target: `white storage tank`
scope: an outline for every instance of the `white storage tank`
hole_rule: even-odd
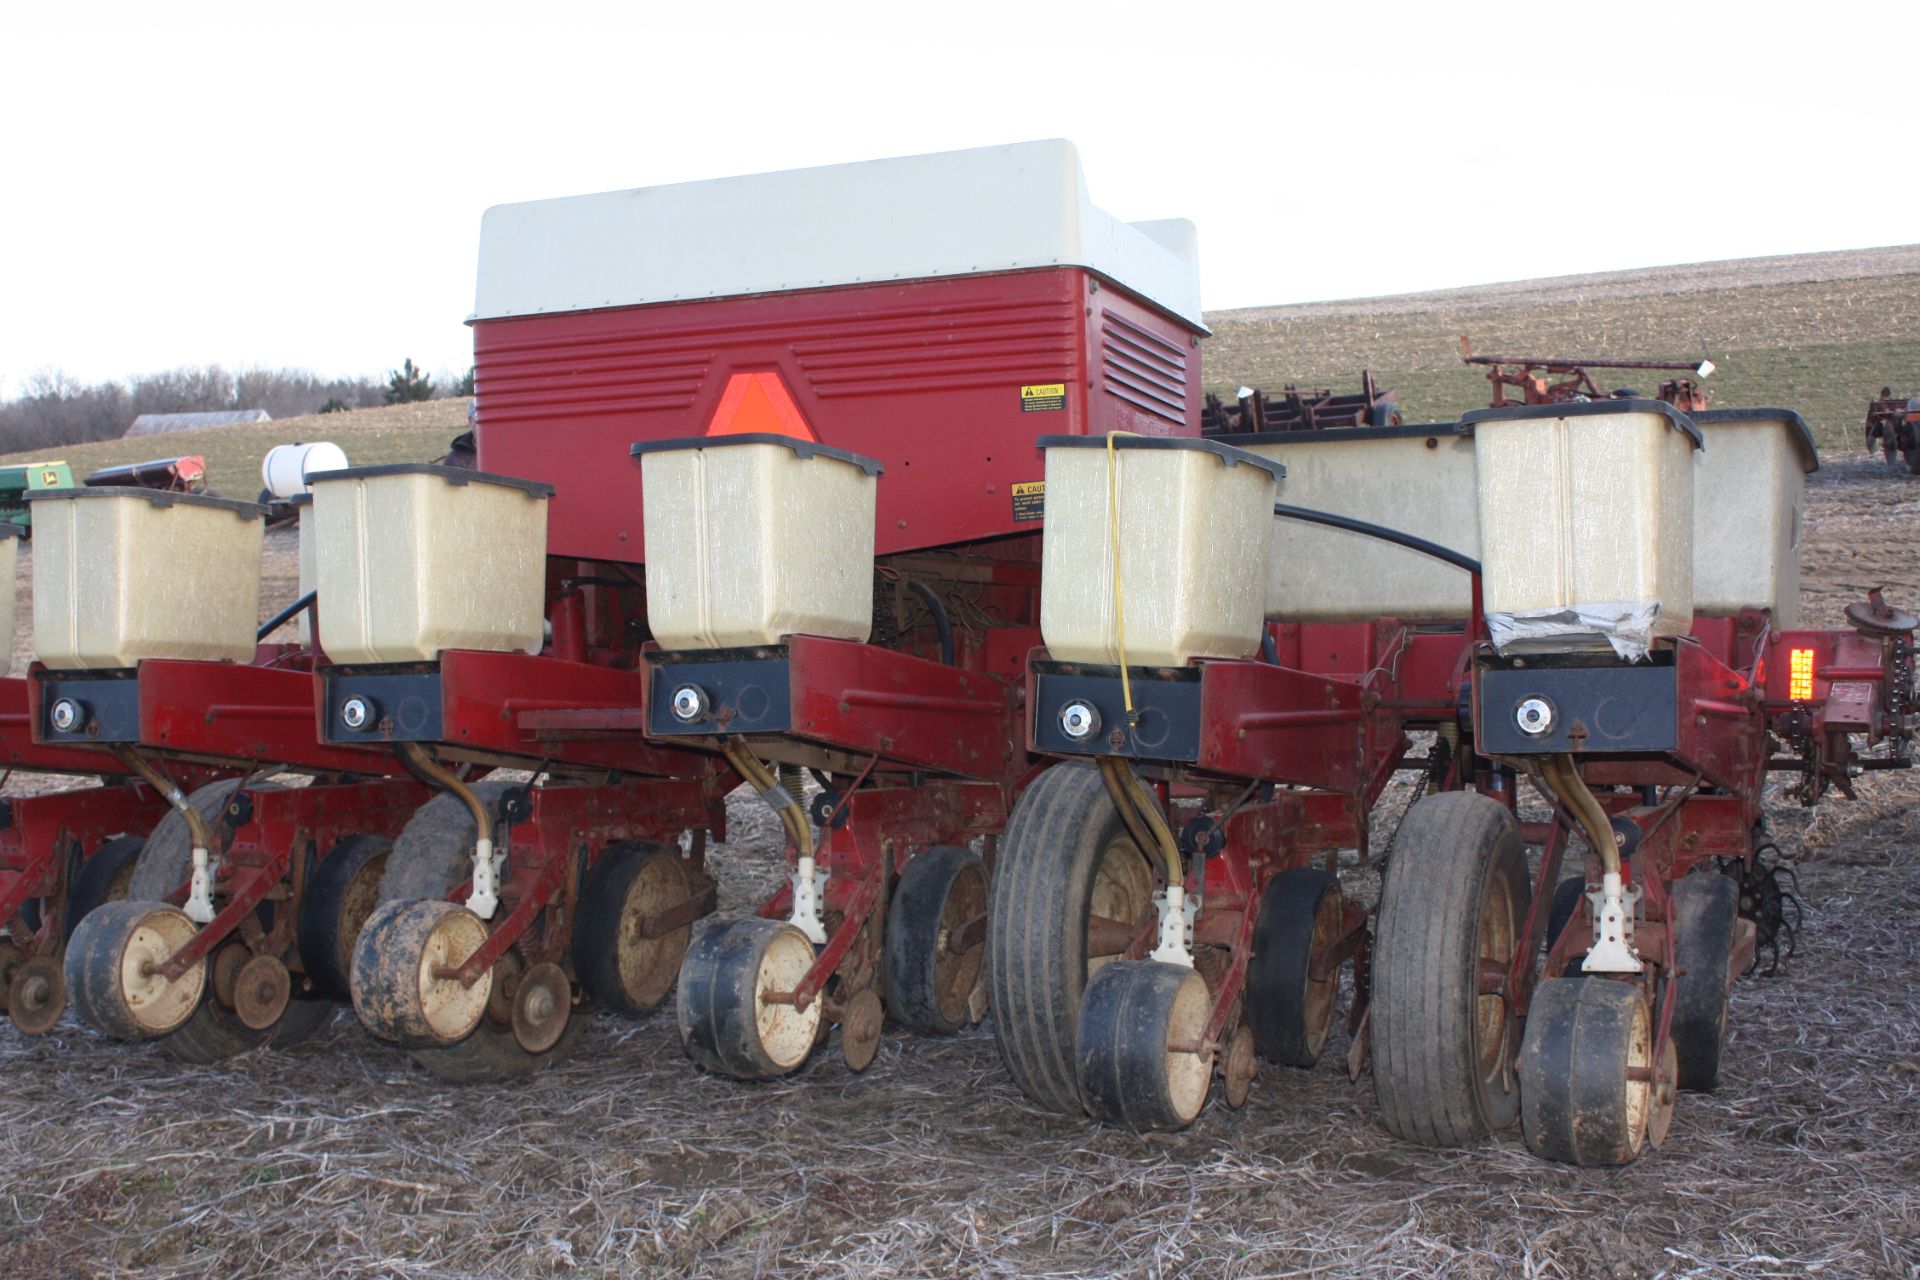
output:
[[[314,568],[322,646],[330,663],[349,665],[434,661],[446,649],[538,653],[544,641],[547,509],[554,490],[547,484],[434,464],[395,464],[311,473]]]
[[[48,667],[63,670],[125,669],[147,659],[250,661],[258,627],[264,507],[206,495],[169,493],[146,489],[105,487],[45,491],[29,495],[33,518],[34,638],[37,658]]]
[[[1690,415],[1705,437],[1696,468],[1694,539],[1694,612],[1709,615],[1735,615],[1747,607],[1769,607],[1776,630],[1799,626],[1800,584],[1799,554],[1804,525],[1805,477],[1818,469],[1818,457],[1810,431],[1798,413],[1778,408],[1708,410]]]
[[[4,575],[4,581],[0,583],[0,635],[4,636],[5,647],[4,652],[5,666],[0,668],[0,675],[10,669],[13,644],[17,588],[17,561],[19,544],[26,531],[22,527],[8,523],[0,523],[0,575]]]
[[[1275,542],[1274,503],[1282,465],[1210,439],[1118,436],[1043,436],[1046,464],[1041,623],[1044,642],[1054,660],[1120,665],[1123,645],[1128,666],[1180,666],[1196,658],[1240,659],[1258,651],[1264,626],[1268,561]]]
[[[1657,638],[1685,634],[1691,625],[1693,602],[1694,458],[1702,437],[1691,419],[1658,400],[1618,400],[1474,411],[1461,420],[1474,439],[1485,608],[1495,648],[1505,651],[1611,648],[1622,657],[1640,658]]]
[[[1410,534],[1477,560],[1480,546],[1473,443],[1451,423],[1273,432],[1232,439],[1229,443],[1285,465],[1285,503],[1365,521]],[[1306,622],[1362,621],[1387,616],[1423,621],[1465,621],[1471,614],[1471,576],[1465,570],[1371,536],[1276,516],[1276,546],[1286,549],[1269,560],[1266,613],[1275,620]]]
[[[649,627],[656,641],[667,650],[702,650],[778,644],[794,634],[864,642],[871,634],[878,461],[800,438],[766,432],[641,442],[630,451],[640,461]]]

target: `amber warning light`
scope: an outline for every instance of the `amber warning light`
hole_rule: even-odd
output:
[[[1793,648],[1790,652],[1790,667],[1789,696],[1791,701],[1811,701],[1814,697],[1815,660],[1814,650],[1808,648]]]

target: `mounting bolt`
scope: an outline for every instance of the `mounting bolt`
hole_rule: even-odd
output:
[[[374,707],[370,700],[361,696],[354,696],[345,701],[341,709],[341,719],[346,728],[355,731],[362,730],[374,720]]]
[[[1081,741],[1094,737],[1101,729],[1101,719],[1096,709],[1088,702],[1076,700],[1065,705],[1059,713],[1059,721],[1062,731],[1070,740]]]
[[[1529,697],[1520,703],[1515,713],[1515,722],[1521,732],[1529,736],[1541,736],[1550,731],[1554,723],[1554,710],[1550,702],[1541,697]]]
[[[59,733],[71,733],[80,728],[86,718],[83,706],[76,700],[64,697],[57,700],[51,708],[50,717],[52,727]]]
[[[670,701],[671,712],[675,719],[683,723],[690,724],[706,718],[710,709],[710,702],[704,690],[691,684],[681,686],[673,692]]]

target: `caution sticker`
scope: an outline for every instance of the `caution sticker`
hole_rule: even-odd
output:
[[[1045,481],[1030,481],[1013,483],[1010,487],[1012,508],[1012,519],[1016,522],[1037,522],[1043,519],[1044,511]]]
[[[1022,412],[1060,411],[1066,408],[1066,384],[1061,383],[1023,385],[1020,389]]]

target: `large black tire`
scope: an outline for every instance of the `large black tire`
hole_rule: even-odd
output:
[[[967,1024],[971,996],[985,958],[984,944],[962,953],[942,946],[942,940],[986,912],[990,885],[983,860],[965,847],[937,846],[917,852],[905,865],[887,913],[885,973],[887,1011],[901,1023],[926,1034],[950,1034]]]
[[[1513,953],[1530,896],[1524,847],[1515,818],[1496,800],[1476,793],[1452,792],[1424,798],[1412,807],[1398,828],[1383,886],[1373,954],[1371,1014],[1375,1091],[1383,1126],[1405,1141],[1436,1147],[1465,1145],[1512,1123],[1519,1107],[1512,1067],[1517,1028],[1504,999],[1478,993],[1481,956],[1505,962]]]
[[[412,815],[395,840],[380,881],[378,902],[443,899],[470,878],[472,849],[477,833],[472,814],[459,798],[445,793],[433,796]],[[480,802],[493,812],[501,795],[513,784],[498,780],[469,784]]]
[[[188,880],[191,870],[191,832],[184,817],[177,810],[169,809],[146,839],[135,863],[125,894],[129,899],[147,901],[165,901]],[[240,788],[243,778],[221,780],[202,786],[189,795],[188,802],[210,823],[216,823],[233,793]],[[255,783],[254,790],[273,789],[274,783]]]
[[[637,1017],[653,1011],[673,989],[692,934],[692,922],[663,937],[648,939],[640,935],[640,923],[649,915],[681,903],[693,889],[693,880],[677,850],[656,843],[624,842],[608,848],[588,873],[580,894],[572,934],[572,958],[581,985],[596,1004],[611,1011]]]
[[[792,991],[816,958],[813,945],[796,926],[773,919],[704,920],[695,933],[680,971],[676,1005],[682,1044],[691,1058],[706,1070],[744,1080],[769,1080],[799,1069],[816,1046],[823,1017],[818,997],[803,1011],[762,1001],[765,991]]]
[[[70,938],[74,929],[86,915],[104,903],[125,898],[128,894],[134,866],[146,841],[142,836],[123,835],[104,841],[82,864],[69,889],[63,926],[63,937]]]
[[[1920,475],[1920,443],[1905,448],[1901,451],[1906,466],[1910,474]]]
[[[1278,1064],[1304,1068],[1315,1066],[1329,1036],[1338,989],[1338,973],[1317,981],[1310,974],[1317,938],[1325,942],[1329,915],[1337,938],[1342,899],[1337,878],[1322,869],[1302,867],[1286,870],[1267,887],[1259,910],[1247,972],[1246,1018],[1260,1056]]]
[[[1052,765],[1023,793],[1010,818],[993,878],[988,921],[988,976],[993,1022],[1001,1057],[1021,1090],[1037,1104],[1068,1115],[1084,1112],[1078,1076],[1077,1040],[1082,996],[1091,973],[1113,956],[1088,956],[1088,919],[1097,912],[1110,919],[1145,920],[1158,882],[1147,855],[1133,843],[1094,765],[1074,762]]]
[[[281,1048],[308,1038],[329,1025],[338,1009],[330,1000],[293,998],[277,1023],[259,1031],[245,1025],[233,1010],[225,1008],[214,995],[210,982],[200,1004],[186,1023],[155,1041],[169,1055],[184,1061],[202,1065],[220,1062],[270,1043]]]
[[[1731,956],[1737,919],[1738,885],[1724,875],[1707,872],[1685,876],[1673,886],[1675,959],[1679,971],[1672,990],[1675,1003],[1670,1032],[1677,1056],[1679,1089],[1709,1093],[1717,1087],[1727,1022]]]
[[[382,836],[361,834],[342,837],[315,864],[304,890],[297,930],[299,955],[306,974],[318,996],[342,1002],[351,1000],[350,978],[354,945],[360,929],[378,901],[378,886],[394,841]]]
[[[1664,1137],[1666,1120],[1671,1114],[1670,1082],[1628,1079],[1629,1069],[1651,1067],[1654,1030],[1649,1009],[1635,984],[1593,976],[1576,976],[1546,980],[1533,993],[1520,1059],[1523,1134],[1531,1150],[1545,1158],[1580,1166],[1620,1165],[1633,1160],[1650,1140],[1656,1146]]]
[[[1212,1056],[1194,1050],[1203,1041],[1213,1002],[1204,978],[1191,967],[1149,960],[1116,962],[1100,969],[1086,985],[1078,1035],[1078,1083],[1089,1113],[1098,1120],[1144,1132],[1179,1130],[1191,1124],[1205,1106],[1212,1078]]]

